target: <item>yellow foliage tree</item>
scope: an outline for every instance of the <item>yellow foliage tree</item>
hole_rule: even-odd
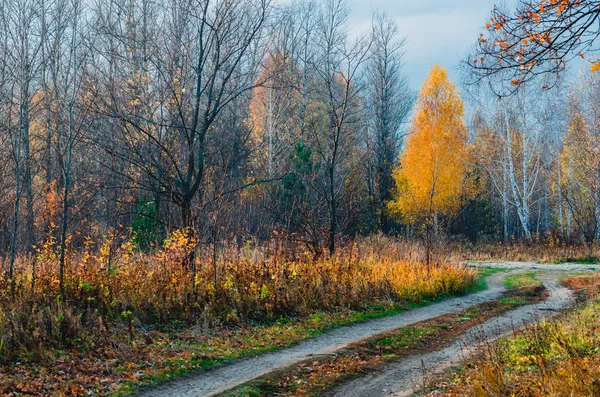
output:
[[[446,69],[436,64],[431,70],[427,79],[422,88],[418,98],[416,111],[404,152],[402,153],[399,167],[394,170],[394,177],[397,188],[392,201],[387,205],[390,212],[406,223],[413,223],[418,220],[424,221],[427,227],[428,243],[430,227],[437,223],[437,215],[453,215],[458,211],[464,191],[464,183],[467,177],[469,152],[468,137],[464,117],[464,106],[455,86],[450,82]]]
[[[560,204],[565,204],[568,212],[566,219],[560,220],[569,233],[574,232],[571,228],[570,218],[574,220],[578,232],[583,236],[590,247],[592,242],[597,238],[600,221],[600,181],[598,177],[600,173],[600,138],[591,131],[581,111],[575,106],[571,113],[570,127],[564,140],[564,145],[560,155],[560,160],[558,166],[558,183]]]
[[[248,126],[252,130],[251,142],[256,148],[253,159],[256,165],[265,164],[269,177],[279,173],[276,168],[285,168],[285,162],[300,136],[300,130],[296,122],[300,116],[301,97],[299,92],[292,89],[283,91],[282,87],[295,87],[299,86],[300,73],[292,58],[279,52],[274,52],[269,55],[257,80],[257,86],[253,91],[252,99],[249,107]]]

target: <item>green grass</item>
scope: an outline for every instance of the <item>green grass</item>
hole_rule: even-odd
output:
[[[468,292],[471,293],[481,291],[488,289],[487,280],[486,282],[487,277],[497,273],[504,273],[510,270],[506,268],[497,268],[479,267],[475,286]]]
[[[397,332],[378,339],[373,340],[368,342],[371,347],[375,349],[381,350],[385,347],[386,350],[396,349],[409,347],[417,345],[421,340],[423,338],[435,334],[435,329],[427,327],[408,327]]]
[[[523,298],[519,297],[506,297],[508,298],[503,298],[498,301],[502,304],[509,305],[511,305],[515,307],[526,305],[527,303]]]
[[[505,287],[510,290],[523,289],[529,289],[541,287],[542,283],[537,279],[535,273],[524,273],[522,274],[517,274],[509,276],[505,278],[504,283]]]

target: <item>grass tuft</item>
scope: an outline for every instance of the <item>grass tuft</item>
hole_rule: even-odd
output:
[[[504,284],[506,288],[510,290],[521,289],[533,289],[541,287],[542,283],[537,279],[535,273],[525,273],[523,274],[517,274],[508,276],[504,280]]]

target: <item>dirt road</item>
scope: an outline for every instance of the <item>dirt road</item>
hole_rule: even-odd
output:
[[[498,299],[505,290],[502,281],[507,275],[518,272],[543,271],[545,284],[552,292],[549,303],[523,308],[513,312],[512,317],[502,317],[487,323],[482,331],[489,332],[496,326],[500,333],[506,331],[507,324],[519,326],[525,321],[532,321],[539,318],[541,314],[562,310],[568,305],[570,293],[555,282],[566,273],[575,273],[591,271],[600,271],[600,266],[568,265],[541,265],[533,263],[508,263],[506,264],[488,264],[484,266],[509,268],[511,273],[495,273],[487,279],[489,289],[471,295],[451,299],[425,307],[398,314],[398,315],[340,328],[290,348],[252,358],[238,360],[227,366],[203,372],[197,372],[139,393],[138,397],[199,396],[212,396],[223,392],[270,372],[308,359],[313,356],[326,354],[375,335],[447,314],[460,312],[477,305]],[[438,370],[453,363],[448,357],[456,358],[462,350],[462,345],[471,346],[469,335],[453,344],[454,349],[448,348],[441,351],[404,360],[387,369],[368,378],[349,383],[346,388],[339,389],[336,394],[342,396],[388,395],[392,394],[407,395],[419,378],[417,374],[422,374],[421,361],[425,362],[425,367]],[[349,394],[359,384],[362,392],[358,394]]]
[[[555,315],[566,309],[574,302],[571,291],[559,285],[558,280],[563,274],[556,272],[539,274],[537,278],[544,282],[544,286],[550,291],[550,296],[546,301],[539,304],[525,306],[491,319],[460,337],[451,345],[441,350],[425,354],[412,356],[388,366],[382,371],[375,372],[345,384],[328,395],[332,396],[347,397],[410,396],[421,388],[424,380],[450,367],[458,364],[465,359],[475,350],[482,345],[509,333],[532,322]]]

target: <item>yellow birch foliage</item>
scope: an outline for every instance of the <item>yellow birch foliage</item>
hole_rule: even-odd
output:
[[[452,215],[459,209],[467,172],[469,152],[467,132],[464,117],[464,105],[454,85],[450,82],[446,69],[436,64],[431,70],[427,79],[422,88],[417,101],[417,109],[405,148],[400,160],[400,165],[393,173],[397,188],[394,199],[388,206],[391,213],[397,215],[405,222],[412,223],[419,217],[431,217],[435,214]]]
[[[251,139],[253,144],[264,148],[268,144],[269,124],[272,129],[274,143],[276,146],[283,145],[289,149],[284,152],[286,157],[298,137],[299,131],[296,122],[299,116],[301,99],[299,92],[292,90],[283,91],[277,87],[294,87],[299,85],[300,75],[296,65],[291,58],[279,52],[275,52],[269,55],[261,72],[256,82],[257,86],[253,91],[248,115],[247,126],[252,130]],[[263,149],[259,154],[259,163],[266,161],[268,153]]]
[[[583,115],[579,110],[575,109],[571,114],[570,127],[565,138],[559,165],[561,178],[557,181],[561,185],[563,204],[571,210],[573,218],[579,229],[588,235],[591,240],[595,235],[597,213],[596,208],[597,195],[600,188],[597,177],[600,167],[600,148],[598,144],[598,137],[592,133]]]

